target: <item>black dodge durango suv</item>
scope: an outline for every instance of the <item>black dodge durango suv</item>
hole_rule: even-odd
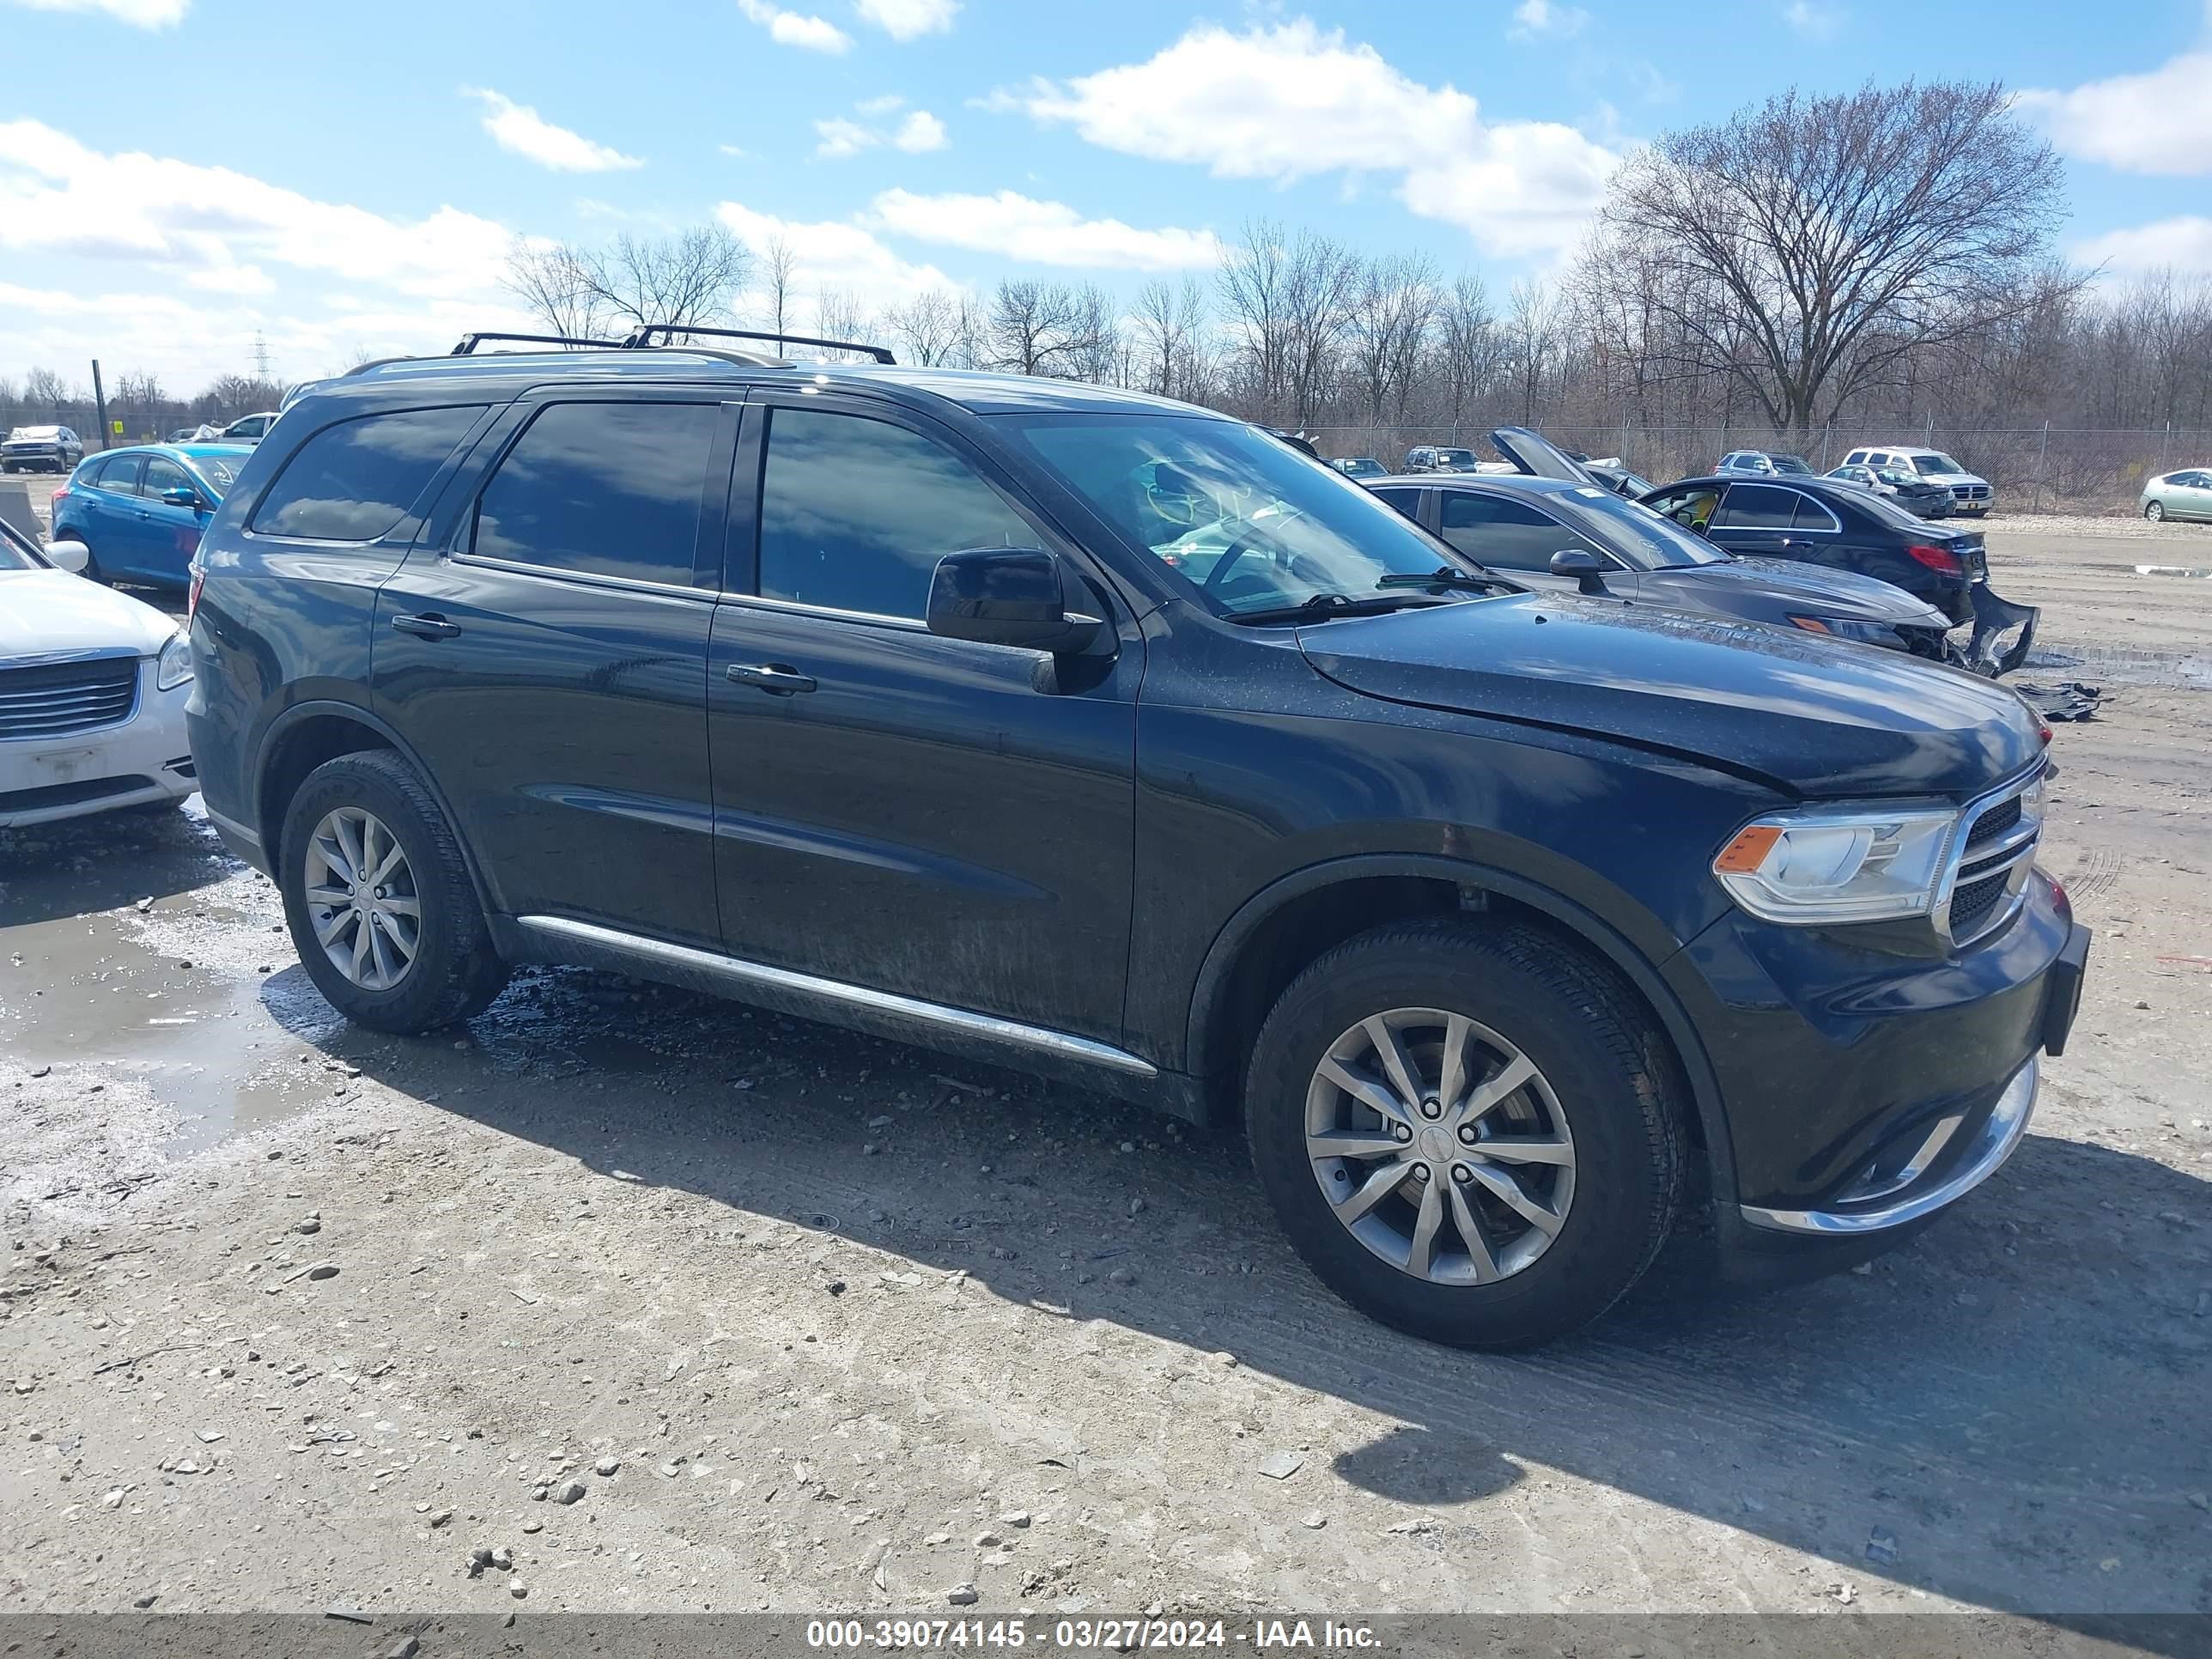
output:
[[[1995,1171],[2025,1133],[2042,1054],[2063,1047],[2089,939],[2037,867],[2047,734],[2009,690],[1892,651],[1504,584],[1329,468],[1238,421],[1155,398],[1061,382],[631,343],[627,348],[384,362],[315,387],[253,453],[203,539],[193,592],[191,739],[207,806],[230,845],[276,879],[306,970],[337,1009],[378,1030],[421,1033],[483,1011],[518,962],[580,963],[662,980],[1057,1077],[1202,1121],[1240,1112],[1260,1182],[1312,1270],[1375,1317],[1443,1341],[1510,1347],[1577,1328],[1634,1284],[1686,1209],[1705,1212],[1723,1261],[1761,1278],[1851,1262],[1905,1235]]]

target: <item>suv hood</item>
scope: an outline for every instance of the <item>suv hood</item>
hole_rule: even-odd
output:
[[[125,650],[141,656],[157,654],[177,630],[177,623],[151,605],[65,571],[40,568],[0,572],[0,665],[19,666],[43,659]]]
[[[1310,663],[1326,678],[1368,696],[1590,735],[1695,758],[1806,799],[1977,794],[2026,769],[2042,752],[2037,728],[2019,697],[1986,679],[1905,656],[1765,627],[1590,599],[1516,595],[1308,625],[1298,635]]]
[[[1500,454],[1524,475],[1604,487],[1602,481],[1539,434],[1525,428],[1508,426],[1492,430],[1489,440]]]
[[[1645,588],[1652,588],[1654,578],[1681,577],[1698,584],[1729,584],[1763,594],[1814,615],[1895,623],[1924,624],[1947,629],[1951,623],[1940,611],[1893,584],[1854,572],[1815,567],[1793,560],[1751,556],[1735,556],[1711,564],[1640,574]]]

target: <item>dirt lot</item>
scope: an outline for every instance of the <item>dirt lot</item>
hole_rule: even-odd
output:
[[[0,1610],[506,1609],[943,1609],[969,1583],[984,1607],[1484,1610],[2212,1612],[2212,582],[2136,576],[2137,562],[2212,562],[2212,532],[2124,523],[1998,520],[1990,532],[1999,590],[2047,609],[2038,676],[2105,684],[2103,719],[2062,729],[2048,863],[2099,934],[2082,1020],[2020,1155],[1942,1226],[1863,1273],[1761,1298],[1712,1297],[1686,1251],[1591,1334],[1527,1358],[1467,1357],[1382,1332],[1320,1291],[1279,1242],[1234,1145],[1021,1078],[598,975],[532,970],[463,1036],[385,1040],[337,1023],[292,957],[273,893],[187,811],[0,836],[0,1379],[13,1382],[0,1473]]]

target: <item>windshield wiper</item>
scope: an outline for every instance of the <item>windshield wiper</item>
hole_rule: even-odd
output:
[[[1273,623],[1331,619],[1342,617],[1381,614],[1393,610],[1450,602],[1413,594],[1377,594],[1358,598],[1334,592],[1317,593],[1298,605],[1233,614],[1227,620],[1243,624]]]
[[[1449,567],[1441,567],[1426,575],[1407,573],[1386,574],[1378,580],[1376,586],[1379,589],[1402,587],[1437,587],[1489,588],[1504,587],[1508,585],[1487,574],[1480,575]]]

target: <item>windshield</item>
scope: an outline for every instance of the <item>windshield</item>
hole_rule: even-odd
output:
[[[230,457],[192,456],[187,458],[191,469],[198,473],[219,501],[235,481],[238,464]]]
[[[1246,425],[1196,416],[1065,415],[1007,417],[1008,425],[1055,476],[1112,526],[1187,581],[1212,611],[1227,617],[1295,607],[1325,593],[1374,598],[1385,577],[1472,568],[1367,489]]]
[[[35,554],[28,541],[10,525],[0,520],[0,572],[18,571],[45,568],[44,561]]]
[[[1904,458],[1924,474],[1962,474],[1966,470],[1954,460],[1942,453],[1923,452]]]
[[[1812,469],[1802,459],[1794,455],[1782,454],[1773,454],[1770,458],[1775,470],[1780,473],[1811,474]]]
[[[1472,469],[1479,465],[1478,458],[1470,448],[1440,448],[1436,452],[1437,465]]]
[[[1683,568],[1724,562],[1729,556],[1647,507],[1598,487],[1581,487],[1552,496],[1547,504],[1563,507],[1571,518],[1580,517],[1585,532],[1613,547],[1632,565],[1647,569]]]
[[[57,425],[18,427],[10,431],[9,441],[49,439],[58,437],[60,428]]]

